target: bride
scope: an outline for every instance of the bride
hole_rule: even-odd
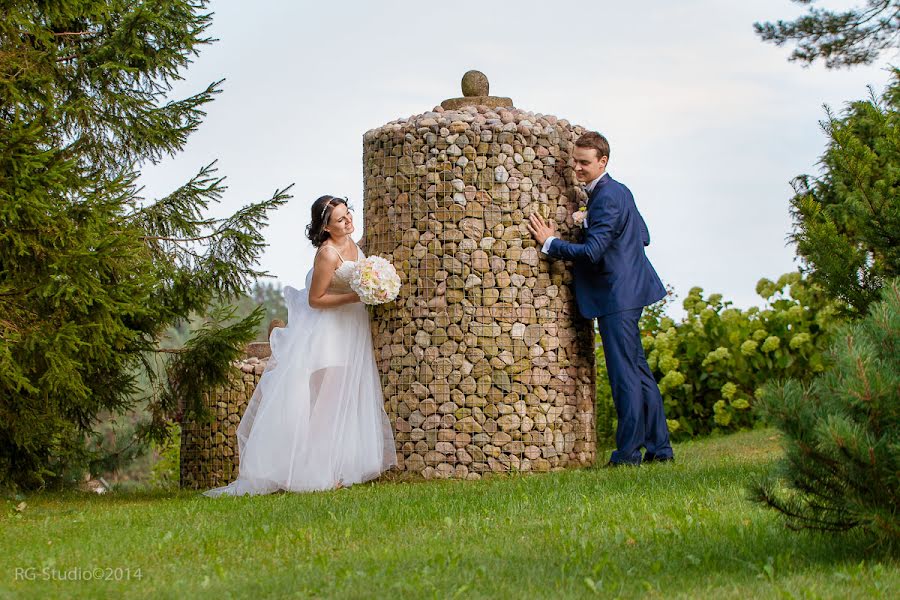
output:
[[[355,227],[345,199],[325,195],[315,201],[306,235],[318,249],[312,269],[306,278],[306,289],[284,288],[289,317],[287,327],[273,330],[271,337],[271,356],[237,429],[240,463],[238,479],[226,486],[205,492],[206,496],[264,494],[280,490],[303,491],[333,489],[373,479],[397,463],[391,424],[384,410],[380,379],[375,363],[367,309],[348,285],[355,263],[365,257],[350,237]]]

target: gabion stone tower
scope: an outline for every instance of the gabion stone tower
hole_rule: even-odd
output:
[[[366,252],[392,260],[404,283],[396,302],[373,308],[373,339],[389,417],[395,426],[399,468],[429,477],[481,478],[484,474],[512,471],[547,471],[592,464],[595,457],[594,414],[594,347],[592,325],[577,314],[569,264],[545,259],[525,226],[534,210],[555,221],[562,236],[569,240],[580,233],[570,217],[586,199],[575,183],[570,157],[575,139],[585,131],[559,118],[515,109],[510,99],[489,96],[487,77],[474,70],[463,76],[464,97],[447,100],[431,111],[389,123],[364,134],[365,242]]]

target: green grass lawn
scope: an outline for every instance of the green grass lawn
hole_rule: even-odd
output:
[[[900,562],[862,538],[786,531],[777,515],[747,502],[745,485],[778,457],[778,439],[772,431],[756,431],[676,446],[678,463],[629,469],[592,469],[468,482],[452,481],[426,482],[384,481],[331,492],[211,499],[190,492],[114,493],[103,496],[78,493],[32,495],[21,513],[9,499],[0,517],[0,596],[9,597],[383,597],[424,598],[693,597],[726,598],[765,597],[814,598],[894,597],[900,589]],[[85,581],[85,572],[98,568],[102,579]],[[44,579],[78,575],[81,580]]]

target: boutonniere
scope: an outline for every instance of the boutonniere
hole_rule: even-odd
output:
[[[582,225],[586,217],[586,213],[587,209],[585,206],[580,206],[578,211],[573,213],[573,218],[574,224],[579,226]]]

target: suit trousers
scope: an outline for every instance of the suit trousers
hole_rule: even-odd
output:
[[[612,395],[618,418],[616,437],[617,450],[612,453],[611,462],[616,463],[640,464],[642,460],[640,447],[647,449],[643,460],[673,457],[673,451],[670,443],[661,394],[647,362],[640,339],[639,322],[643,309],[639,308],[606,315],[598,318],[598,323]]]

